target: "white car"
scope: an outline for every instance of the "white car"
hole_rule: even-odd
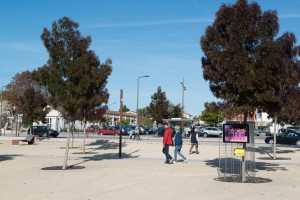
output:
[[[216,127],[205,127],[201,132],[201,134],[203,137],[214,136],[222,137],[223,133],[224,132],[220,129]]]

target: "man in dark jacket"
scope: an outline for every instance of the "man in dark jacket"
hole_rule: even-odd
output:
[[[169,146],[172,146],[172,130],[169,126],[167,122],[164,122],[164,126],[165,130],[163,137],[163,149],[162,151],[165,155],[166,159],[165,164],[173,164],[172,158],[170,154],[169,153]]]

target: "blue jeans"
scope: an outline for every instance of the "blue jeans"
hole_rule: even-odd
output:
[[[174,154],[174,158],[177,163],[177,154],[185,160],[186,160],[186,158],[181,152],[181,147],[183,146],[179,145],[175,145]]]
[[[162,151],[165,155],[166,159],[166,163],[167,163],[171,162],[172,158],[170,154],[169,153],[169,146],[171,145],[165,145],[165,146]]]

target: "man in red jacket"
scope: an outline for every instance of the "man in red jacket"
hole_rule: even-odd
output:
[[[165,154],[166,158],[165,164],[173,164],[172,158],[170,154],[169,153],[169,146],[172,146],[172,130],[169,126],[167,122],[164,122],[164,127],[165,129],[163,137],[163,148],[162,152]]]

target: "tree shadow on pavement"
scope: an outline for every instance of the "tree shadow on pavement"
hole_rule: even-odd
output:
[[[24,156],[21,154],[12,154],[10,155],[0,155],[0,162],[5,161],[13,160],[14,158],[20,156]]]
[[[126,153],[121,153],[121,157],[119,157],[119,153],[109,153],[101,154],[90,156],[83,157],[84,161],[94,161],[111,160],[128,159],[138,158],[139,157],[138,155],[134,156],[132,154],[137,152],[140,150],[137,150],[133,152],[128,154]]]
[[[204,161],[206,165],[211,167],[218,168],[220,168],[218,170],[222,173],[229,172],[233,172],[240,171],[241,167],[241,161],[240,159],[230,158],[223,158],[219,159],[217,158],[213,160],[208,160]],[[253,163],[253,161],[248,161],[250,160],[246,161],[246,166],[255,166],[255,171],[259,170],[272,171],[276,171],[281,170],[286,171],[288,170],[284,167],[282,167],[278,164],[263,162],[257,162]],[[247,171],[250,171],[249,167],[248,169],[247,167]]]
[[[119,147],[119,143],[112,142],[108,140],[96,140],[96,141],[87,145],[88,146],[98,146],[92,149],[96,150],[111,149],[118,149]],[[123,142],[122,144],[122,148],[127,146],[127,144]]]
[[[259,153],[260,154],[268,154],[268,155],[272,153],[273,153],[273,147],[258,147],[254,148],[254,151]],[[276,152],[276,154],[284,154],[295,153],[295,150],[281,149],[277,149]],[[249,147],[248,146],[247,150],[252,151],[253,151],[253,148]]]

